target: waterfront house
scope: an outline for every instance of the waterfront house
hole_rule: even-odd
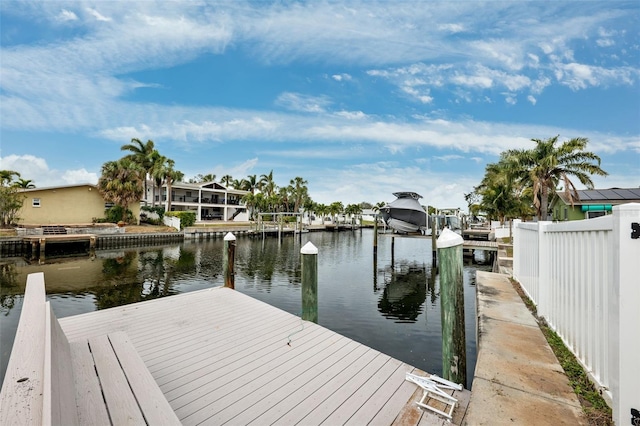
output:
[[[58,225],[92,223],[93,218],[104,218],[105,210],[113,206],[113,203],[106,203],[94,184],[76,184],[59,186],[24,189],[20,191],[25,197],[22,208],[18,213],[19,223],[23,225],[45,225],[54,224]],[[136,202],[129,206],[135,219],[140,217],[140,207]]]
[[[215,182],[190,183],[182,182],[174,182],[171,186],[170,208],[167,193],[167,184],[163,185],[153,199],[151,186],[149,187],[147,200],[141,200],[149,205],[154,204],[164,206],[165,210],[178,211],[196,211],[196,221],[200,222],[215,221],[248,221],[246,206],[240,200],[249,192],[226,187]]]
[[[553,221],[582,220],[611,214],[612,206],[635,202],[640,202],[640,188],[611,188],[606,189],[578,190],[579,199],[573,199],[573,206],[565,191],[557,191],[555,196],[550,205],[550,209]]]

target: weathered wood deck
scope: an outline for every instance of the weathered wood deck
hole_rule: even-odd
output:
[[[230,289],[213,288],[205,290],[60,319],[61,326],[71,342],[118,331],[125,331],[170,404],[183,424],[283,424],[351,424],[355,425],[374,424],[447,424],[446,420],[431,413],[420,410],[413,402],[422,395],[417,386],[405,380],[405,372],[416,372],[413,367],[329,330]],[[454,394],[461,402],[454,414],[453,424],[460,424],[465,414],[470,392],[465,390]]]

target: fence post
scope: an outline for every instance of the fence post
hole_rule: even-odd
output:
[[[640,203],[630,203],[613,207],[613,266],[613,278],[610,290],[611,300],[609,311],[609,368],[613,406],[613,423],[620,425],[640,423],[640,287],[637,276],[638,262],[640,258]]]
[[[542,221],[538,223],[538,272],[536,289],[538,294],[531,294],[531,298],[538,298],[532,301],[536,304],[537,314],[548,319],[548,316],[551,309],[550,302],[551,302],[550,293],[553,283],[551,282],[550,263],[549,259],[551,248],[549,243],[548,230],[548,226],[552,222]]]
[[[302,319],[316,323],[318,322],[317,293],[317,281],[318,277],[317,268],[317,261],[318,249],[310,242],[308,242],[302,247],[300,252],[302,256],[301,264],[302,304]]]
[[[236,237],[229,231],[224,238],[223,261],[223,266],[225,283],[224,286],[230,288],[234,289],[234,265],[235,255]]]
[[[512,221],[513,233],[512,239],[513,249],[513,278],[519,281],[520,280],[521,260],[520,258],[522,250],[520,236],[520,232],[519,225],[522,221],[519,219],[515,219]]]
[[[440,292],[442,327],[442,341],[443,345],[442,352],[443,378],[462,385],[466,387],[466,350],[464,308],[463,267],[463,238],[458,234],[444,227],[437,241],[440,278]]]

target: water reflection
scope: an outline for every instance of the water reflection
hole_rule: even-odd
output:
[[[235,290],[296,315],[302,312],[300,247],[310,241],[318,248],[318,310],[319,324],[423,370],[438,374],[442,371],[441,356],[439,282],[431,267],[431,241],[396,238],[392,260],[391,238],[380,238],[372,269],[373,231],[360,232],[306,233],[302,242],[289,236],[280,242],[276,238],[254,239],[242,237],[237,240],[235,255]],[[20,259],[4,259],[0,269],[0,347],[0,379],[2,379],[19,317],[27,274],[44,271],[48,298],[59,318],[161,297],[223,285],[223,240],[205,241],[186,241],[181,244],[125,249],[97,250],[95,260],[85,257],[57,259],[49,257],[46,264],[29,264]],[[474,285],[469,278],[478,266],[466,266],[465,286]],[[465,292],[465,305],[474,308],[475,292]],[[473,373],[475,352],[474,346],[468,348],[471,359],[467,366]],[[467,326],[475,322],[475,310],[467,309]],[[475,345],[473,330],[469,330],[466,337],[470,345]]]
[[[378,303],[378,309],[383,316],[398,323],[409,323],[416,322],[419,316],[423,311],[423,306],[425,302],[427,293],[427,268],[425,264],[421,264],[414,262],[397,262],[392,266],[385,268],[383,272],[385,285],[380,299]]]

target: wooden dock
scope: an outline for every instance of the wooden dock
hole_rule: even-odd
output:
[[[421,373],[413,367],[327,329],[230,289],[218,287],[60,319],[62,329],[71,343],[120,331],[125,332],[182,424],[301,424],[310,425],[317,424],[444,425],[448,423],[444,418],[418,408],[414,403],[423,394],[415,384],[405,381],[405,372]],[[460,402],[454,413],[453,424],[462,424],[471,392],[464,390],[453,394]]]

